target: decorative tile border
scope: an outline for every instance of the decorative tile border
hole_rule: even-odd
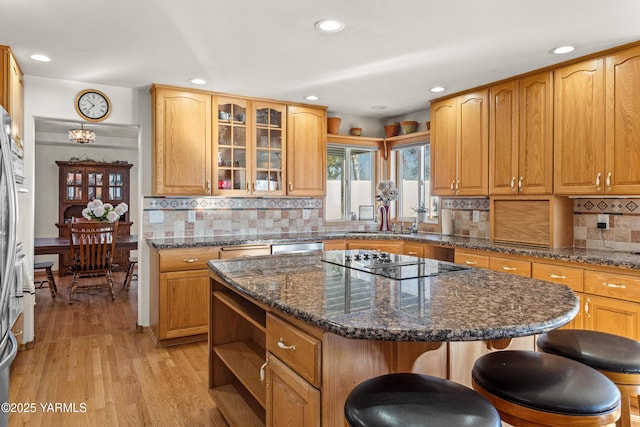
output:
[[[143,210],[186,210],[197,209],[201,210],[238,209],[321,209],[323,206],[323,198],[269,198],[231,198],[209,197],[198,198],[180,197],[143,197]]]
[[[621,214],[633,214],[640,215],[640,199],[635,198],[582,198],[580,199],[574,199],[574,213],[592,213]]]
[[[490,207],[490,203],[488,198],[441,198],[441,204],[442,208],[448,209],[461,210],[477,210],[488,211]]]

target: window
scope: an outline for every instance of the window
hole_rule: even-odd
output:
[[[360,205],[375,205],[375,167],[375,160],[378,149],[329,145],[327,151],[327,190],[325,204],[325,220],[350,220],[352,212],[358,215]]]
[[[392,150],[392,163],[395,167],[395,178],[399,193],[396,213],[398,218],[411,218],[416,216],[414,209],[423,204],[431,215],[437,215],[437,198],[431,197],[430,190],[430,146],[427,142],[408,146],[399,147]]]

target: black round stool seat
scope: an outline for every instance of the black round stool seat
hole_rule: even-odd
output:
[[[614,383],[598,371],[584,364],[556,355],[530,351],[511,350],[493,352],[485,355],[476,360],[472,372],[472,378],[475,383],[488,392],[506,401],[539,411],[572,416],[603,414],[617,410],[620,404],[620,392]]]
[[[538,348],[544,352],[563,356],[578,361],[599,370],[624,373],[640,374],[640,342],[616,335],[597,331],[568,329],[564,330],[554,330],[541,335],[537,341]]]
[[[451,381],[420,374],[406,373],[399,373],[385,375],[369,379],[356,386],[350,393],[345,403],[345,416],[350,427],[392,427],[449,426],[500,427],[501,423],[498,412],[483,396],[464,386]]]

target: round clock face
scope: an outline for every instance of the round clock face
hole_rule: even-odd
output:
[[[106,119],[110,112],[110,102],[107,96],[100,91],[91,89],[92,90],[85,90],[78,95],[76,101],[76,110],[84,119],[91,121],[100,121]]]

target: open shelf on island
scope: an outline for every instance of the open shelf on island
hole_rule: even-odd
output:
[[[249,401],[244,398],[242,387],[234,384],[228,384],[209,390],[216,403],[220,411],[231,426],[256,427],[265,427],[264,414],[256,414],[256,411],[249,405]]]
[[[257,328],[262,332],[266,332],[266,314],[265,310],[230,291],[214,291],[214,297],[247,321]]]
[[[214,352],[231,372],[244,386],[260,405],[264,408],[266,404],[266,386],[260,379],[260,367],[265,363],[266,355],[263,350],[249,340],[245,341],[239,341],[221,345],[217,345],[213,347]]]

